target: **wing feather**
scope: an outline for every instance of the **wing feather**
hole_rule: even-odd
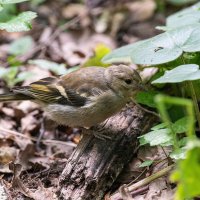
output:
[[[73,106],[77,107],[84,106],[87,102],[92,100],[94,96],[100,95],[108,89],[104,76],[104,68],[98,67],[89,67],[78,70],[66,75],[58,77],[48,77],[34,82],[28,86],[20,87],[15,87],[12,91],[17,94],[22,94],[45,103],[56,103]]]

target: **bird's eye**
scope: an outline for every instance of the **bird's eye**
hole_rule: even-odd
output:
[[[132,80],[130,79],[126,79],[125,82],[127,84],[131,84],[132,82]]]

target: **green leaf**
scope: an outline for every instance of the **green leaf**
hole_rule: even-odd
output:
[[[26,1],[30,1],[28,0],[0,0],[0,4],[13,4],[22,2]]]
[[[200,51],[200,24],[194,25],[189,25],[173,30],[166,32],[149,39],[142,41],[137,42],[133,44],[125,46],[115,50],[103,58],[103,62],[109,63],[112,62],[125,62],[130,60],[134,63],[144,65],[155,65],[169,62],[174,60],[181,56],[183,52],[196,52]]]
[[[162,145],[168,143],[169,144],[167,145],[171,145],[173,144],[168,142],[171,142],[172,140],[173,139],[169,129],[158,129],[160,130],[156,130],[149,132],[146,134],[139,137],[140,139],[140,144],[142,145],[146,144],[150,144],[150,146]]]
[[[25,53],[31,49],[33,45],[33,41],[31,37],[30,36],[26,36],[21,38],[17,40],[16,40],[13,42],[11,44],[8,51],[10,54],[17,55],[21,55]]]
[[[5,68],[1,67],[0,68],[0,78],[3,78],[7,71]]]
[[[6,82],[9,87],[13,87],[15,84],[23,81],[29,78],[30,76],[31,78],[34,74],[30,72],[22,72],[18,73],[19,71],[19,67],[14,67],[6,68],[0,67],[0,78],[4,80]]]
[[[200,141],[196,139],[195,139],[190,146],[191,147],[187,153],[186,154],[186,158],[180,161],[179,160],[178,166],[176,170],[171,176],[172,181],[176,182],[177,183],[178,181],[178,185],[175,197],[175,200],[179,200],[196,197],[200,195],[200,172],[199,174],[200,168],[199,156],[200,154]]]
[[[135,48],[136,44],[135,42],[134,44],[130,44],[122,47],[115,50],[103,57],[102,62],[106,63],[119,62],[126,62],[131,63],[131,60],[130,55],[133,48]]]
[[[14,66],[22,66],[22,62],[20,60],[19,61],[15,55],[11,55],[7,57],[7,61],[9,65],[9,66],[13,67]]]
[[[16,17],[14,16],[18,13],[17,12],[16,4],[6,4],[2,5],[4,4],[0,5],[3,6],[3,9],[0,13],[0,22],[4,22],[8,21],[14,17]]]
[[[200,23],[200,3],[198,3],[194,5],[188,8],[187,8],[175,13],[175,14],[168,16],[166,22],[167,29],[172,28],[170,29],[175,28],[187,25],[198,23]],[[177,2],[179,1],[180,3],[180,0],[176,0]],[[188,3],[188,0],[184,0],[187,1]]]
[[[178,148],[180,149],[174,150],[171,154],[170,152],[170,157],[173,159],[177,160],[181,159],[185,159],[186,153],[186,148]]]
[[[182,138],[178,141],[178,145],[179,147],[183,147],[186,146],[186,145],[188,141],[188,137],[184,137]]]
[[[149,106],[149,107],[156,108],[156,105],[154,101],[154,97],[159,93],[155,91],[149,91],[147,92],[140,92],[136,95],[136,99],[137,103],[138,103]]]
[[[17,75],[17,74],[19,70],[19,69],[18,67],[14,67],[6,68],[6,69],[2,67],[0,67],[0,78],[1,78],[6,82],[9,87],[13,87],[15,84],[14,80]]]
[[[151,128],[151,130],[158,130],[164,128],[168,127],[167,126],[167,124],[165,123],[161,123]]]
[[[4,74],[4,78],[5,80],[8,79],[8,81],[12,81],[16,76],[19,70],[18,67],[10,67],[12,68],[8,68],[6,74]],[[9,85],[11,85],[10,83]]]
[[[141,168],[142,167],[146,167],[150,166],[153,162],[153,160],[147,160],[143,162],[139,167]]]
[[[101,61],[103,57],[109,53],[110,53],[111,49],[105,45],[103,44],[98,44],[95,48],[94,53],[95,53],[93,57],[89,58],[83,65],[83,67],[92,66],[99,66],[106,67],[110,65],[107,64],[102,63],[102,61]]]
[[[157,79],[152,82],[153,84],[158,83],[176,83],[186,81],[196,80],[200,79],[200,73],[199,66],[195,64],[187,64],[185,65],[181,65],[171,70],[167,71],[166,71],[164,75]]]
[[[66,65],[64,64],[60,64],[46,60],[42,59],[38,59],[34,60],[30,60],[29,63],[32,64],[39,66],[41,68],[49,70],[53,72],[58,75],[65,74],[67,73]]]
[[[0,11],[2,11],[4,7],[2,7],[4,6],[0,4]]]
[[[161,123],[151,128],[152,131],[149,132],[139,137],[140,141],[140,145],[150,144],[150,146],[154,146],[159,145],[164,146],[168,146],[173,144],[173,136],[170,129],[166,128],[166,123]],[[185,117],[178,120],[174,123],[172,125],[173,132],[176,134],[186,132],[188,127],[188,117]]]
[[[20,14],[12,19],[6,22],[2,23],[0,23],[0,28],[1,30],[5,30],[9,32],[14,32],[27,31],[31,29],[31,20],[35,18],[37,17],[35,16],[37,16],[35,12],[27,11],[28,12],[24,12]]]
[[[60,64],[46,60],[42,59],[37,59],[35,60],[30,60],[29,63],[32,64],[39,66],[41,68],[49,70],[56,74],[56,75],[60,75],[69,73],[78,69],[79,69],[79,66],[68,69],[66,69],[66,65],[64,64]]]
[[[183,117],[185,118],[182,118],[175,122],[172,126],[173,129],[175,133],[183,133],[187,131],[188,129],[188,117]]]
[[[18,84],[16,83],[23,82],[25,80],[26,80],[31,77],[33,77],[34,74],[30,72],[20,72],[17,76],[13,81],[13,85]]]

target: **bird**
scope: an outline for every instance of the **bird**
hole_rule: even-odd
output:
[[[142,80],[138,72],[129,66],[122,64],[117,65],[112,65],[105,68],[92,66],[79,69],[65,75],[48,77],[41,79],[26,86],[18,86],[14,87],[7,93],[0,95],[0,102],[31,100],[39,104],[51,119],[61,125],[66,125],[72,127],[92,127],[106,120],[106,119],[119,112],[139,91],[144,90]]]

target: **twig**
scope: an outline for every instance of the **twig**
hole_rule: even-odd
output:
[[[37,142],[37,138],[32,137],[24,135],[24,134],[14,131],[10,130],[0,127],[0,135],[4,133],[6,133],[5,135],[9,134],[25,138],[26,139],[33,140],[31,141]],[[44,139],[40,141],[44,144],[52,144],[52,143],[56,145],[57,144],[69,146],[76,147],[77,145],[71,142],[66,142],[55,140],[46,140]]]
[[[32,55],[37,53],[39,51],[45,49],[52,44],[52,43],[60,34],[62,32],[66,29],[73,25],[73,24],[78,22],[80,19],[80,17],[78,16],[76,17],[62,25],[54,31],[54,33],[50,36],[48,41],[44,43],[41,43],[32,49],[30,52],[25,55],[24,55],[17,57],[21,62],[25,62],[29,59],[30,59]]]
[[[149,113],[155,116],[159,119],[160,119],[160,115],[155,112],[145,108],[139,104],[132,98],[131,99],[133,102],[135,104],[141,109],[148,113]]]
[[[55,31],[50,37],[47,43],[45,43],[43,44],[47,47],[52,44],[52,43],[60,34],[61,33],[68,28],[79,21],[80,20],[80,16],[78,16],[76,17],[62,25],[58,28],[55,30]]]
[[[165,175],[171,171],[174,167],[174,165],[171,165],[167,167],[144,179],[138,182],[127,187],[127,190],[130,192],[132,192],[139,188],[144,186],[161,177]],[[120,192],[116,191],[118,192],[116,192],[112,195],[111,195],[110,199],[113,200],[121,198]]]

